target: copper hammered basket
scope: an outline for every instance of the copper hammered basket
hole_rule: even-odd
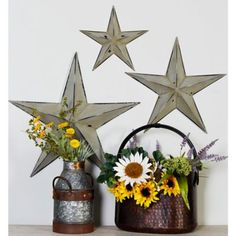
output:
[[[146,209],[137,205],[133,199],[128,199],[121,203],[116,203],[115,212],[115,223],[118,228],[128,231],[152,233],[164,233],[168,234],[171,233],[175,234],[182,233],[187,233],[192,231],[196,228],[197,224],[197,199],[196,199],[198,179],[198,172],[192,172],[188,177],[188,187],[189,189],[188,196],[190,207],[190,211],[186,206],[183,200],[181,195],[175,197],[162,194],[161,192],[159,196],[160,200],[155,203],[153,203],[150,207]],[[183,138],[187,136],[180,131],[170,126],[157,123],[158,124],[153,124],[147,125],[140,127],[132,132],[125,138],[120,147],[118,152],[118,156],[120,156],[121,150],[125,147],[128,142],[133,136],[141,131],[152,128],[163,128],[175,132]],[[193,158],[197,158],[197,152],[191,141],[187,138],[187,143],[193,151]]]

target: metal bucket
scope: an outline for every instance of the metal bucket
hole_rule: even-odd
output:
[[[94,197],[93,180],[90,174],[86,173],[84,170],[84,162],[78,162],[77,163],[71,162],[64,162],[64,168],[61,176],[58,176],[53,179],[53,188],[54,210],[53,228],[53,232],[62,233],[74,234],[87,233],[94,231],[94,205],[93,201]],[[55,185],[56,179],[57,183]]]
[[[160,200],[152,204],[148,209],[138,206],[133,199],[128,199],[121,203],[116,203],[115,216],[115,222],[118,228],[129,231],[147,233],[163,233],[172,234],[192,232],[196,228],[197,224],[197,197],[198,171],[193,171],[188,177],[188,189],[189,187],[188,197],[190,206],[190,210],[186,207],[182,197],[180,196],[173,197],[167,196],[162,193],[159,196]],[[189,146],[193,151],[193,157],[197,159],[197,153],[195,148],[189,138],[185,137],[187,136],[177,129],[173,127],[156,123],[155,124],[151,124],[140,127],[135,130],[126,137],[119,148],[118,155],[119,156],[122,150],[130,139],[136,134],[142,131],[152,128],[161,128],[169,130],[181,136],[182,138],[186,138],[186,141]]]

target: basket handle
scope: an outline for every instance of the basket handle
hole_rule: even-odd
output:
[[[72,186],[70,182],[65,178],[61,176],[57,176],[53,179],[52,186],[54,191],[56,191],[55,185],[55,181],[58,179],[61,179],[66,182],[69,188],[69,192],[72,192]]]
[[[193,144],[189,138],[183,133],[179,130],[171,126],[158,123],[153,123],[155,124],[150,124],[142,126],[134,130],[125,138],[121,144],[117,155],[119,159],[121,157],[121,153],[124,148],[130,139],[136,134],[144,130],[146,130],[152,128],[163,128],[171,131],[177,134],[183,138],[186,138],[186,141],[190,148],[191,149],[193,150],[193,158],[196,159],[197,157],[197,152]],[[199,182],[199,176],[198,171],[195,171],[194,184],[196,183],[197,185]]]

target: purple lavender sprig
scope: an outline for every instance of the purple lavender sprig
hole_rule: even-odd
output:
[[[217,155],[213,160],[210,161],[216,161],[217,162],[222,161],[228,158],[228,156],[221,156]]]
[[[203,148],[198,152],[198,156],[200,160],[204,160],[205,159],[207,155],[207,151],[213,146],[215,145],[215,143],[219,140],[217,139],[215,140],[214,140]]]
[[[161,146],[158,140],[156,140],[156,150],[161,151]]]
[[[129,142],[128,144],[128,148],[132,149],[136,148],[139,144],[139,139],[136,133]]]
[[[182,150],[186,145],[188,139],[190,135],[190,133],[188,133],[183,139],[180,145],[181,149],[181,152]]]
[[[193,154],[193,149],[195,148],[193,148],[189,149],[189,151],[187,153],[188,160],[189,159],[191,159]]]

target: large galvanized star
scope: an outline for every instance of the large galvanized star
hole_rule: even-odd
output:
[[[147,32],[147,30],[135,31],[121,31],[116,12],[114,7],[113,6],[111,13],[109,22],[108,27],[106,32],[81,30],[81,32],[97,42],[102,45],[102,47],[96,61],[94,66],[93,69],[94,70],[99,66],[111,56],[114,54],[118,57],[132,69],[134,70],[133,64],[129,55],[126,45],[135,39]]]
[[[25,101],[9,101],[13,104],[34,117],[38,115],[42,118],[39,119],[45,124],[52,121],[57,125],[58,124],[65,121],[70,121],[76,132],[76,137],[85,140],[90,146],[94,153],[90,158],[96,165],[101,166],[103,155],[103,150],[99,139],[96,130],[97,129],[116,117],[137,105],[139,103],[88,103],[87,101],[82,79],[77,53],[75,53],[68,77],[61,101],[60,103],[31,102]],[[52,162],[58,158],[58,155],[51,152],[50,153],[42,152],[32,172],[31,177],[35,175]],[[73,112],[70,116],[62,119],[59,114],[65,97],[67,99],[68,109],[75,107],[75,104],[79,102],[80,105]]]
[[[156,103],[150,118],[147,124],[158,122],[175,109],[177,109],[181,112],[192,121],[200,128],[206,133],[206,129],[199,112],[194,100],[193,95],[225,76],[225,74],[217,74],[203,75],[187,76],[185,72],[181,51],[177,37],[175,42],[170,59],[166,74],[164,75],[143,74],[135,73],[126,73],[131,77],[143,84],[159,95]]]

